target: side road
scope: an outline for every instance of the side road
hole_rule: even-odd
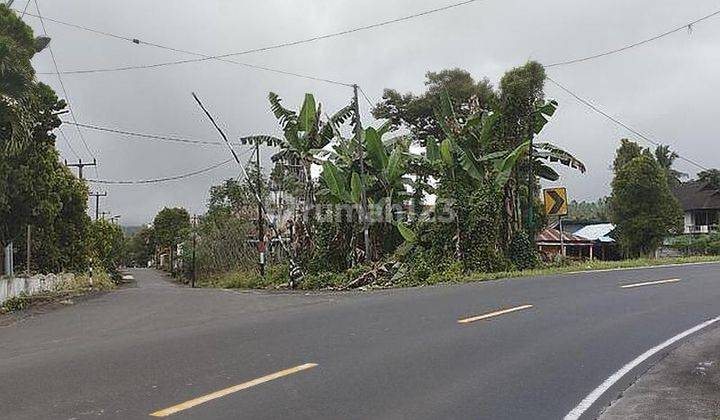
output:
[[[720,418],[720,327],[716,327],[696,337],[674,350],[665,358],[654,366],[623,393],[620,399],[616,401],[600,416],[600,420],[612,420],[681,419],[704,419],[715,420]]]

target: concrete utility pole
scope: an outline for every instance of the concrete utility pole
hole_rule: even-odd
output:
[[[101,197],[105,197],[107,196],[107,192],[100,193],[94,192],[89,193],[89,197],[94,197],[96,202],[95,211],[95,220],[99,220],[99,198]]]
[[[26,250],[26,276],[30,278],[31,254],[31,225],[27,225]]]
[[[94,157],[92,163],[87,162],[83,162],[80,158],[77,163],[68,163],[66,159],[65,163],[67,167],[76,167],[78,168],[79,176],[80,179],[84,179],[83,176],[83,168],[86,166],[97,166],[96,160]]]
[[[15,277],[14,276],[14,263],[13,259],[14,253],[13,244],[11,241],[4,249],[4,274],[11,278]]]
[[[257,226],[258,230],[258,239],[259,261],[260,275],[264,277],[265,271],[265,259],[266,245],[264,242],[264,232],[263,207],[261,201],[260,201],[257,208],[258,214]],[[256,190],[259,197],[262,198],[261,185],[261,173],[260,156],[259,141],[255,141],[256,163],[256,170],[257,174],[256,185]]]
[[[196,278],[196,247],[197,225],[197,215],[194,215],[192,219],[193,230],[192,243],[192,271],[191,284],[191,288],[195,288]]]
[[[360,182],[361,208],[360,221],[363,226],[365,261],[371,260],[370,249],[369,230],[367,212],[367,200],[365,188],[364,152],[362,139],[363,135],[360,115],[358,93],[358,84],[353,84],[354,98],[353,104],[356,118],[355,133],[359,148],[360,170]]]
[[[193,91],[192,95],[198,105],[211,122],[222,138],[233,156],[249,186],[256,200],[261,207],[264,205],[255,185],[254,186],[244,166],[237,155],[224,132],[219,126],[210,112],[206,109],[197,95]],[[278,242],[288,256],[290,269],[290,276],[289,284],[290,288],[294,288],[298,282],[304,278],[304,274],[302,269],[297,263],[293,255],[293,250],[282,241]],[[281,235],[276,225],[271,224],[270,228],[273,232],[274,237],[281,238]],[[262,213],[267,217],[267,211]],[[269,220],[267,222],[273,222]]]

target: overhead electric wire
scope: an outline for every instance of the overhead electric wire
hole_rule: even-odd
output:
[[[77,159],[78,159],[82,158],[80,156],[74,148],[68,138],[60,126],[59,128],[58,126],[58,130],[66,143],[70,150]]]
[[[24,17],[27,11],[28,7],[32,1],[33,0],[28,0],[25,5],[22,12],[21,16],[21,20]]]
[[[71,101],[61,75],[52,47],[48,45],[48,49],[55,68],[57,77],[66,100],[67,105],[70,112],[71,117],[75,123],[77,123],[76,116],[72,106]],[[82,143],[89,154],[95,159],[95,155],[88,145],[79,127],[76,126],[77,131]],[[37,0],[33,0],[35,5],[44,35],[48,37],[47,32]],[[97,166],[93,166],[94,169],[97,177]]]
[[[720,10],[716,11],[662,33],[640,41],[618,48],[588,56],[564,61],[547,64],[543,67],[549,68],[577,63],[587,61],[606,56],[622,52],[651,42],[675,33],[686,28],[691,28],[693,25],[716,16],[720,14]]]
[[[220,57],[216,57],[201,53],[167,46],[151,42],[143,41],[138,39],[114,34],[54,19],[43,18],[48,21],[101,35],[131,42],[138,45],[145,45],[153,47],[200,57],[204,60],[191,60],[186,62],[209,60],[215,60],[247,67],[253,69],[260,70],[317,81],[346,86],[353,86],[350,84],[325,78],[258,65],[241,62]],[[162,62],[161,65],[151,64],[147,65],[129,66],[119,67],[104,69],[96,69],[67,71],[61,72],[64,74],[83,74],[130,70],[141,69],[146,69],[165,66]],[[53,73],[39,72],[37,74],[51,74]],[[40,18],[37,15],[29,14],[28,15]],[[185,62],[185,60],[180,61]]]
[[[655,140],[637,130],[604,111],[589,101],[589,100],[582,97],[548,76],[546,76],[547,80],[548,80],[555,85],[581,103],[593,111],[601,115],[639,137],[649,143],[655,146],[660,146],[664,144]],[[678,156],[678,158],[702,170],[707,170],[708,168],[688,158],[681,155],[676,150],[675,152]]]
[[[205,168],[184,174],[162,178],[143,180],[109,180],[87,179],[88,182],[98,184],[128,185],[145,184],[152,184],[178,180],[191,177],[208,172],[234,161],[234,159],[230,158]]]
[[[466,0],[404,16],[340,31],[282,43],[235,52],[217,55],[207,55],[166,46],[129,37],[117,35],[54,19],[46,19],[52,22],[131,42],[135,44],[143,44],[172,51],[199,56],[201,58],[179,60],[143,65],[98,69],[68,71],[64,74],[77,74],[146,69],[213,60],[220,60],[231,57],[278,49],[310,43],[325,39],[347,35],[353,33],[372,29],[413,19],[478,2],[484,0]],[[273,71],[285,74],[313,79],[343,85],[353,86],[345,83],[287,72],[280,70],[251,65],[244,63],[234,62],[234,63],[264,70]],[[27,14],[31,16],[40,17],[35,15]]]
[[[364,91],[361,86],[358,86],[358,88],[360,92],[364,98],[368,103],[371,109],[375,106],[375,105]]]
[[[61,121],[64,123],[98,131],[108,132],[128,136],[175,142],[193,144],[219,146],[225,146],[223,142],[204,140],[195,139],[191,139],[180,137],[161,135],[142,133],[94,125],[88,124],[78,123],[70,121]]]

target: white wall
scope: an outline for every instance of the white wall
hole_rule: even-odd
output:
[[[41,293],[45,291],[54,290],[62,283],[66,281],[71,281],[74,277],[74,273],[57,275],[53,274],[43,275],[38,275],[27,278],[21,277],[0,279],[0,305],[10,298],[19,296],[23,293],[30,295]]]

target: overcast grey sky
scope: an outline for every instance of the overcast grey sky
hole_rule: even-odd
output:
[[[547,63],[588,55],[634,42],[678,26],[720,8],[716,0],[665,1],[485,0],[455,9],[380,28],[298,46],[238,57],[239,61],[358,84],[376,101],[384,88],[421,92],[426,71],[457,67],[467,69],[477,78],[488,77],[495,85],[504,72],[531,59]],[[288,106],[297,107],[305,92],[312,92],[331,111],[350,101],[350,88],[254,70],[221,62],[209,61],[160,68],[111,73],[65,75],[64,81],[78,121],[134,131],[218,140],[217,135],[193,102],[190,91],[197,92],[233,137],[252,134],[280,134],[267,102],[268,91],[278,92]],[[219,0],[193,1],[185,0],[38,0],[44,16],[182,49],[217,55],[341,30],[446,5],[453,1],[429,0],[316,0],[312,1],[268,0],[260,2]],[[716,140],[720,83],[720,16],[652,43],[616,55],[548,70],[549,75],[625,122],[708,167],[717,167],[720,145]],[[589,167],[586,174],[560,170],[571,199],[592,200],[609,193],[610,165],[620,138],[633,136],[585,107],[549,83],[545,93],[560,102],[559,112],[541,136],[574,152]],[[145,179],[176,175],[205,167],[230,157],[224,148],[169,143],[85,130],[83,134],[99,160],[98,176],[103,179]],[[209,187],[237,174],[237,167],[229,165],[212,172],[178,182],[141,186],[102,186],[110,194],[102,203],[103,209],[122,216],[122,224],[147,223],[163,206],[184,206],[192,212],[203,213]],[[45,22],[61,71],[145,64],[193,57],[109,38]],[[83,160],[90,158],[73,127],[62,128]],[[36,57],[34,64],[39,72],[54,70],[48,52]],[[57,143],[64,159],[76,159],[61,138]],[[56,76],[40,75],[40,79],[61,91]],[[698,169],[679,161],[677,169],[694,174]],[[40,34],[39,20],[26,15],[25,20]],[[373,122],[364,102],[365,124]],[[24,8],[26,0],[16,0],[14,7]],[[95,177],[94,170],[87,170],[87,177]]]

